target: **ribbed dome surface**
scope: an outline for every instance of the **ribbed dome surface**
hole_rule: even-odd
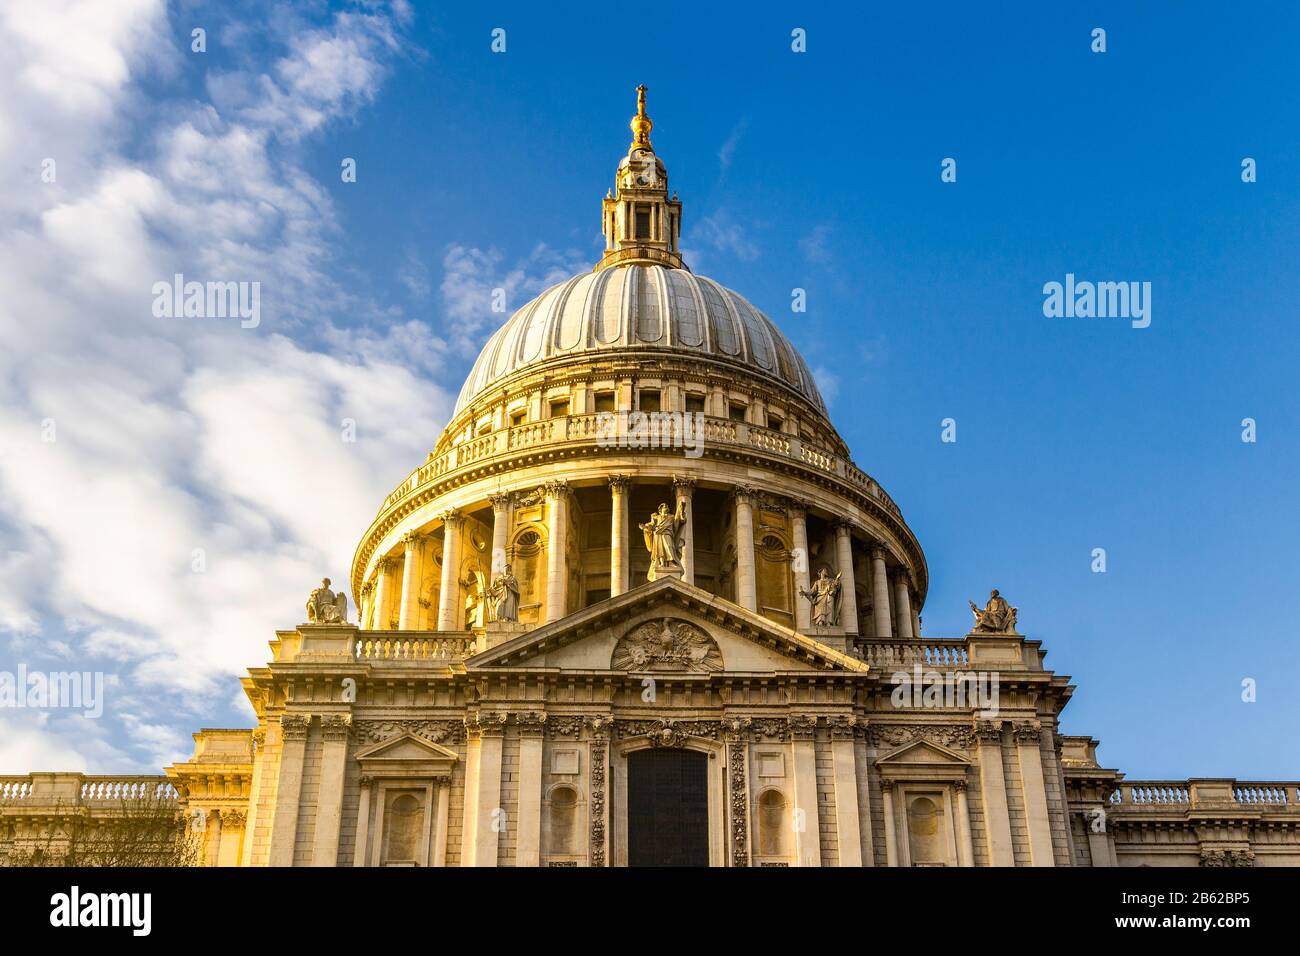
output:
[[[465,383],[457,401],[456,413],[469,405],[478,394],[524,368],[567,355],[655,350],[693,354],[748,366],[752,372],[784,383],[824,413],[826,408],[806,364],[775,324],[738,294],[686,270],[634,264],[585,273],[551,287],[512,315],[486,344]]]

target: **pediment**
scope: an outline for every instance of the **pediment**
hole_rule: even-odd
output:
[[[876,763],[882,770],[909,767],[944,767],[963,768],[970,765],[966,757],[955,751],[926,739],[917,739],[901,746],[878,758]]]
[[[754,673],[804,671],[866,673],[866,663],[749,611],[725,599],[669,577],[639,587],[531,631],[465,661],[468,671],[507,668],[536,668],[560,670],[611,671],[656,675],[706,675],[721,672]]]
[[[456,752],[440,745],[406,733],[367,747],[356,754],[356,759],[366,764],[401,764],[454,761],[458,759]]]

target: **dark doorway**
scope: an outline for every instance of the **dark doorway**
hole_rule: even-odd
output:
[[[707,775],[709,757],[703,752],[665,748],[635,751],[628,755],[628,849],[630,866],[709,866]]]

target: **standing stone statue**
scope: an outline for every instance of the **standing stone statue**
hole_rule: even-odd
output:
[[[519,584],[513,573],[512,565],[506,564],[503,569],[492,582],[489,591],[493,601],[494,620],[500,622],[518,622],[520,594]]]
[[[458,581],[465,590],[465,626],[467,630],[483,626],[486,613],[486,597],[483,576],[476,565],[468,571],[465,579]]]
[[[670,513],[666,503],[662,503],[647,523],[639,524],[639,528],[643,531],[645,544],[651,556],[647,579],[652,582],[663,576],[681,577],[684,571],[680,558],[680,543],[677,537],[686,520],[684,498],[678,500],[676,513]]]
[[[993,589],[984,610],[979,608],[972,601],[968,602],[975,618],[975,631],[989,633],[1014,633],[1017,622],[1017,608],[1010,606],[997,589]]]
[[[323,578],[320,587],[313,590],[306,604],[308,623],[325,624],[335,624],[346,623],[347,609],[346,595],[341,591],[336,594],[330,588],[330,578]]]
[[[838,573],[834,579],[830,578],[827,569],[823,567],[819,572],[818,577],[811,588],[800,588],[800,594],[811,602],[811,620],[813,625],[821,627],[838,626],[840,622],[840,607],[842,590],[841,577]]]

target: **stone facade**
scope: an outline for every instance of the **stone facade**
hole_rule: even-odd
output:
[[[557,285],[517,311],[486,345],[433,452],[388,496],[359,544],[350,573],[358,624],[324,582],[311,598],[308,623],[276,633],[271,661],[242,680],[258,719],[255,729],[200,731],[193,760],[167,768],[165,777],[120,779],[49,773],[0,779],[0,856],[23,861],[27,847],[58,840],[66,820],[84,815],[110,823],[139,792],[160,796],[201,835],[198,863],[215,866],[620,866],[661,860],[648,834],[673,836],[689,860],[714,866],[1300,865],[1298,784],[1205,780],[1135,783],[1097,765],[1094,740],[1061,735],[1058,721],[1075,687],[1045,667],[1041,644],[1018,633],[1015,612],[995,591],[970,634],[950,639],[921,636],[929,572],[920,546],[891,497],[851,461],[802,358],[773,324],[739,295],[685,270],[678,246],[683,210],[651,145],[642,94],[631,147],[601,208],[607,251],[593,272]],[[994,704],[974,693],[981,681],[997,690]]]

